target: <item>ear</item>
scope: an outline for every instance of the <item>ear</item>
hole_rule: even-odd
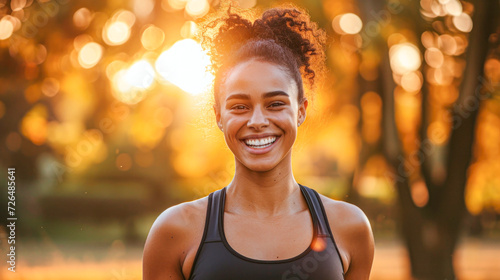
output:
[[[299,104],[298,111],[298,116],[297,120],[298,124],[303,124],[306,118],[306,110],[308,105],[308,101],[307,98],[304,98],[302,102]]]
[[[216,123],[220,130],[221,128],[222,130],[221,121],[221,117],[219,109],[218,111],[218,107],[215,103],[213,106],[214,112],[216,119]]]

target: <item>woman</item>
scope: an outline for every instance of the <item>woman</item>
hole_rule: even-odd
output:
[[[368,279],[374,254],[373,238],[368,220],[362,211],[354,205],[328,198],[296,182],[292,173],[291,152],[299,126],[305,121],[308,101],[304,94],[303,77],[312,85],[318,68],[323,62],[324,33],[311,23],[307,14],[295,8],[275,8],[266,11],[261,18],[251,22],[229,8],[226,16],[215,21],[207,27],[215,36],[204,38],[204,44],[209,47],[215,74],[214,89],[215,99],[214,110],[218,126],[224,134],[227,145],[235,156],[235,176],[229,185],[203,198],[171,207],[159,216],[152,227],[146,242],[143,259],[143,276],[145,280],[162,279],[359,279]]]

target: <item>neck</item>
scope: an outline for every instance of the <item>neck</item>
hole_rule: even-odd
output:
[[[291,165],[291,161],[287,162],[285,158],[283,161],[271,170],[263,172],[257,172],[250,170],[236,160],[236,168],[234,177],[227,189],[226,211],[237,214],[248,215],[259,217],[264,217],[277,216],[289,214],[302,210],[306,205],[303,199],[298,185],[293,176]]]

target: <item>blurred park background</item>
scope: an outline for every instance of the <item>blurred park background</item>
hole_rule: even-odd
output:
[[[141,279],[142,248],[149,229],[157,215],[173,204],[201,197],[228,184],[233,174],[234,160],[213,120],[209,88],[212,76],[205,71],[209,61],[195,36],[200,20],[220,7],[218,0],[91,0],[0,0],[0,194],[1,279]],[[300,129],[293,152],[294,170],[297,181],[331,197],[360,205],[370,219],[376,240],[376,253],[371,279],[500,279],[500,12],[498,0],[296,0],[327,33],[327,73],[322,84],[309,98],[308,119]],[[7,270],[7,167],[16,168],[16,249],[17,261],[15,274]],[[263,9],[284,2],[280,1],[238,0],[241,7]]]

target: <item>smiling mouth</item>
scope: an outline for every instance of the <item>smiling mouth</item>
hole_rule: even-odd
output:
[[[272,145],[277,139],[279,137],[274,136],[270,136],[268,137],[261,138],[255,139],[245,139],[244,142],[248,147],[254,148],[258,149],[265,148]]]

